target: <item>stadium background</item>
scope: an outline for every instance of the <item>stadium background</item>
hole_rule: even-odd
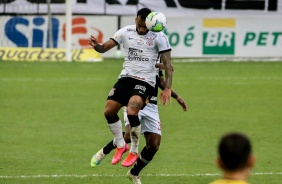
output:
[[[66,32],[66,4],[62,1],[50,1],[48,9],[47,1],[24,1],[15,0],[0,4],[2,34],[0,36],[0,54],[2,60],[16,59],[23,60],[30,58],[42,60],[40,53],[33,50],[27,49],[16,51],[12,49],[17,47],[30,48],[54,48],[65,49],[69,44],[73,50],[72,60],[90,61],[100,57],[86,51],[81,53],[77,50],[89,48],[87,41],[90,34],[97,36],[102,43],[111,37],[117,29],[126,25],[134,24],[134,19],[137,9],[144,7],[148,7],[158,11],[164,12],[167,17],[168,26],[165,32],[167,35],[174,51],[171,55],[175,58],[215,58],[213,57],[234,59],[243,58],[262,58],[265,60],[274,60],[274,58],[281,58],[282,40],[282,25],[277,22],[281,22],[282,10],[282,0],[276,0],[239,1],[223,0],[219,0],[212,2],[204,0],[198,1],[156,1],[152,2],[148,0],[138,1],[137,0],[131,1],[72,1],[71,11],[73,15],[71,18],[72,39],[67,45]],[[57,53],[50,56],[53,60],[64,60],[63,50],[57,51],[51,51]],[[113,57],[116,53],[116,49],[102,55],[104,57]],[[47,52],[44,58],[48,57]],[[14,16],[16,14],[21,16]]]
[[[218,0],[214,1],[202,0],[193,1],[171,0],[158,1],[144,0],[82,0],[72,1],[72,40],[70,44],[72,50],[72,62],[57,62],[66,60],[66,1],[22,0],[0,0],[0,118],[0,183],[130,183],[124,176],[128,169],[110,165],[111,155],[105,159],[101,165],[94,169],[90,168],[89,161],[93,154],[112,138],[104,119],[103,112],[106,95],[115,81],[122,66],[122,59],[118,49],[101,55],[88,48],[87,40],[90,34],[97,35],[102,43],[113,35],[118,28],[128,24],[133,24],[136,11],[144,6],[163,12],[167,17],[168,25],[165,31],[169,38],[173,51],[173,64],[175,69],[173,87],[188,103],[189,111],[185,114],[174,100],[167,107],[159,106],[163,129],[162,145],[153,162],[141,173],[142,183],[207,183],[220,176],[220,172],[215,165],[216,149],[217,141],[222,134],[229,131],[240,131],[249,135],[254,144],[254,152],[257,158],[257,163],[250,178],[250,183],[280,183],[282,179],[281,135],[282,109],[282,51],[282,0],[264,0],[244,1]],[[46,2],[50,2],[50,12]],[[142,139],[141,146],[145,145]]]

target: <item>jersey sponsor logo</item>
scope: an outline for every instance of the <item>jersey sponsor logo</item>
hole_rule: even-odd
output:
[[[138,61],[149,61],[149,58],[143,58],[139,55],[141,55],[142,52],[143,54],[143,50],[133,48],[129,48],[128,55],[128,57],[127,57],[129,61],[135,60]]]
[[[128,56],[128,60],[130,61],[134,60],[139,61],[149,61],[149,59],[148,58],[134,57],[136,56],[131,57],[133,56]]]
[[[128,28],[127,31],[136,31],[136,30]]]
[[[146,87],[141,85],[136,85],[134,89],[140,90],[144,92],[146,91]]]
[[[136,54],[141,53],[144,51],[142,50],[133,48],[129,48],[129,54],[132,55],[138,55]]]
[[[114,94],[114,90],[115,92],[116,88],[112,88],[111,91],[110,91],[108,96],[113,96]]]

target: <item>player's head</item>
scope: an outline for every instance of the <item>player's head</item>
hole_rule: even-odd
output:
[[[151,13],[151,10],[147,8],[144,8],[140,9],[137,13],[137,15],[135,19],[136,26],[137,32],[141,35],[146,34],[148,31],[148,29],[147,29],[145,21],[148,14]]]
[[[221,139],[218,148],[219,156],[218,160],[218,164],[224,171],[228,171],[230,172],[243,170],[247,168],[252,168],[254,164],[255,161],[253,156],[252,155],[252,149],[250,141],[244,134],[240,133],[232,132],[234,133],[229,133],[224,135]]]

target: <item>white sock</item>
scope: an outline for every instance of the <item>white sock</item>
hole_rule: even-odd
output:
[[[109,124],[110,129],[114,136],[114,141],[115,145],[119,148],[121,148],[125,146],[125,143],[122,132],[122,124],[120,120],[115,123]]]
[[[138,152],[139,139],[141,132],[141,125],[134,127],[131,128],[130,137],[131,135],[131,143],[130,152],[132,152],[137,154]]]
[[[103,152],[103,148],[99,150],[95,155],[96,155],[96,159],[97,161],[101,161],[105,156],[105,154]]]

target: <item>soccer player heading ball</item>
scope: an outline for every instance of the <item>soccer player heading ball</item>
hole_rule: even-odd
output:
[[[106,103],[104,114],[110,129],[114,137],[114,143],[117,147],[116,152],[112,160],[112,164],[117,164],[121,159],[122,155],[128,148],[123,137],[122,130],[122,124],[118,115],[119,110],[124,106],[127,106],[127,115],[131,128],[131,146],[138,145],[141,128],[140,121],[138,117],[138,113],[146,105],[146,101],[153,92],[156,84],[156,70],[155,66],[160,57],[161,61],[163,62],[165,73],[165,87],[160,95],[160,101],[165,105],[171,101],[172,71],[171,58],[171,48],[166,35],[162,32],[151,32],[146,26],[145,19],[151,12],[151,10],[147,8],[142,8],[137,13],[135,20],[135,25],[130,25],[120,29],[109,40],[104,43],[98,43],[98,38],[91,35],[88,42],[98,53],[104,53],[122,43],[124,50],[124,59],[123,68],[118,78],[118,80],[110,91]],[[147,159],[151,160],[157,150],[150,150],[149,147],[144,150],[144,155],[146,155]],[[139,184],[138,173],[129,172],[131,178],[135,178]]]

